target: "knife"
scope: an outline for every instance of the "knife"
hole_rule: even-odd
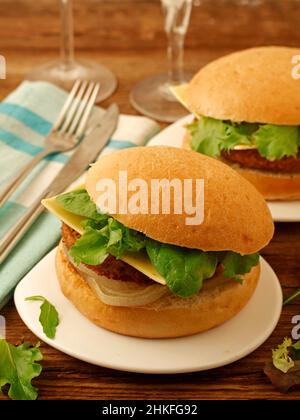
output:
[[[62,192],[83,173],[90,163],[94,161],[105,146],[113,133],[117,125],[119,114],[118,106],[114,103],[108,109],[97,125],[93,127],[80,144],[69,160],[59,172],[51,183],[35,201],[21,218],[4,236],[0,241],[0,264],[2,263],[39,215],[43,212],[44,208],[41,204],[41,200],[50,196],[56,195]]]

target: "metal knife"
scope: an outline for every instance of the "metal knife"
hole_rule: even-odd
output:
[[[59,172],[51,183],[35,201],[21,218],[4,236],[0,241],[0,264],[2,263],[38,216],[43,212],[44,208],[41,204],[41,200],[50,196],[58,194],[62,192],[83,173],[90,163],[94,162],[97,157],[104,147],[115,130],[118,121],[119,113],[118,106],[113,103],[108,109],[97,125],[91,129],[73,154],[69,160]]]

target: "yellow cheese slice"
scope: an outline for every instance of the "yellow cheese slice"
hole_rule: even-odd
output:
[[[201,117],[197,112],[192,109],[188,105],[184,99],[184,93],[188,85],[189,84],[184,84],[173,87],[170,88],[172,92],[178,101],[189,111],[197,118],[200,119]],[[257,149],[257,145],[251,144],[253,145],[237,145],[232,148],[235,150],[250,150]]]
[[[120,259],[130,265],[150,278],[155,281],[163,285],[167,285],[165,279],[159,274],[155,268],[151,263],[146,253],[144,251],[139,253],[128,253],[123,255]],[[76,231],[81,234],[83,233],[81,223],[85,218],[71,213],[62,208],[56,200],[56,197],[53,197],[42,200],[42,204],[43,204],[45,208],[57,217],[63,222]]]
[[[174,86],[170,88],[170,89],[178,101],[189,111],[193,114],[194,114],[196,118],[200,118],[200,115],[192,109],[191,108],[184,99],[184,92],[186,91],[188,84],[181,84],[183,85]]]

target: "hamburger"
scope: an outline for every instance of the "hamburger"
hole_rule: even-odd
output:
[[[294,57],[299,54],[299,49],[275,46],[254,48],[233,53],[220,58],[203,67],[188,84],[177,87],[174,92],[177,97],[195,116],[194,122],[188,125],[183,145],[195,151],[221,160],[232,167],[253,184],[267,200],[293,200],[300,199],[300,154],[299,150],[300,98],[299,91],[300,81],[294,76],[295,70]]]
[[[204,331],[221,324],[239,312],[253,295],[260,275],[259,251],[271,240],[274,228],[270,213],[262,196],[252,185],[231,168],[212,158],[187,150],[168,147],[155,146],[126,149],[104,156],[88,170],[85,186],[43,201],[43,205],[62,220],[62,237],[56,254],[56,271],[61,290],[82,314],[98,326],[124,335],[148,338],[161,338],[185,336]],[[175,179],[182,181],[200,179],[204,180],[204,217],[201,224],[186,224],[186,214],[175,212],[172,206],[170,213],[121,212],[118,206],[114,214],[109,214],[99,207],[99,199],[103,193],[98,188],[100,181],[110,179],[118,186],[119,174],[126,171],[128,182],[141,178],[150,189],[153,179],[168,181]],[[132,199],[137,192],[131,189],[128,193],[128,200]]]

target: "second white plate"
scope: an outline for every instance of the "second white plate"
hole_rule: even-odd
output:
[[[188,115],[169,126],[154,137],[147,145],[163,145],[177,147],[181,147],[183,137],[185,133],[185,125],[193,120],[194,116],[192,115]],[[296,222],[300,221],[300,201],[285,201],[275,202],[270,201],[266,204],[268,204],[274,221],[279,222]]]

